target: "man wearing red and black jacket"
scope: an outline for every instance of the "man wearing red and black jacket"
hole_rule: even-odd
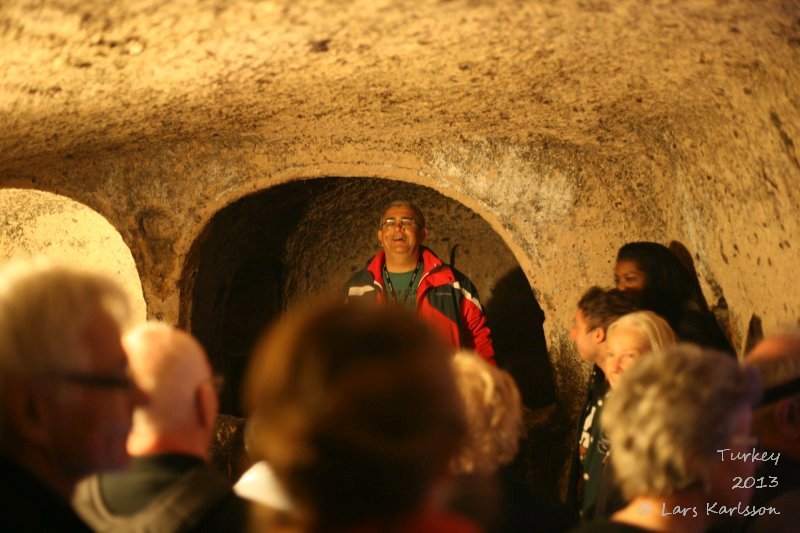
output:
[[[347,283],[348,299],[368,298],[379,303],[393,303],[416,311],[418,315],[439,330],[455,349],[465,348],[473,350],[490,363],[495,364],[491,335],[474,285],[464,274],[444,263],[429,249],[421,246],[427,234],[424,216],[417,206],[405,201],[391,202],[384,212],[377,235],[383,250],[370,260],[365,269],[355,273]]]

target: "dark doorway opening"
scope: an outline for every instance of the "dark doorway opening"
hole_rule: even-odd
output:
[[[394,199],[408,199],[424,209],[430,232],[425,243],[445,261],[452,262],[476,284],[491,327],[500,365],[508,369],[518,382],[525,404],[532,410],[552,404],[555,399],[552,371],[546,349],[542,325],[544,317],[527,280],[510,250],[484,219],[460,203],[423,186],[375,178],[326,178],[290,182],[244,197],[216,213],[191,249],[181,283],[181,326],[191,331],[205,345],[215,370],[225,376],[227,384],[221,399],[221,413],[241,416],[240,387],[252,349],[266,327],[288,307],[307,304],[324,297],[342,297],[343,283],[378,250],[376,232],[383,205]]]

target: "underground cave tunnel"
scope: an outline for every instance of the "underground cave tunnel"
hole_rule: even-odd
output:
[[[240,385],[252,348],[266,327],[288,307],[307,305],[320,298],[343,297],[342,288],[347,279],[379,250],[375,231],[384,206],[393,199],[407,199],[422,207],[430,230],[425,244],[468,276],[476,284],[492,331],[498,362],[516,377],[526,405],[533,409],[548,406],[555,401],[554,384],[543,331],[544,316],[527,279],[511,251],[484,219],[463,205],[427,187],[382,179],[333,177],[284,183],[239,199],[217,212],[191,248],[181,283],[181,326],[191,331],[206,347],[215,370],[225,376],[227,384],[221,400],[222,413],[241,416]]]

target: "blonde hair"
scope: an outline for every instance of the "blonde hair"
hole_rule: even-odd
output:
[[[632,329],[639,332],[647,342],[649,347],[646,351],[659,351],[675,345],[677,341],[675,334],[667,322],[660,316],[650,311],[638,311],[621,316],[607,328],[607,337],[612,335],[615,330],[622,329]]]
[[[473,352],[461,351],[454,356],[452,363],[457,386],[464,402],[468,428],[466,441],[456,457],[451,460],[451,470],[457,473],[492,473],[500,466],[511,461],[517,453],[522,421],[522,406],[519,392],[511,375],[504,371],[487,363]]]

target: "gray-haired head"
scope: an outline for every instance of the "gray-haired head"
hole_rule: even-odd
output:
[[[384,221],[383,219],[384,215],[390,208],[397,207],[404,207],[410,209],[414,214],[417,223],[420,229],[427,228],[424,214],[418,206],[411,202],[406,200],[394,200],[385,205],[381,213],[381,218],[379,222],[379,228],[381,227]]]
[[[63,496],[68,497],[78,480],[91,472],[122,467],[126,462],[125,441],[130,430],[132,410],[139,397],[126,372],[127,358],[121,344],[121,332],[130,321],[130,309],[126,292],[112,280],[100,274],[39,259],[30,261],[14,261],[0,269],[0,385],[2,392],[0,445],[3,454],[25,467]]]
[[[0,268],[0,381],[10,373],[30,374],[61,368],[66,363],[80,364],[85,360],[86,348],[81,338],[86,327],[97,310],[105,311],[116,323],[120,330],[126,329],[132,319],[129,299],[123,288],[111,279],[101,274],[57,263],[42,258],[31,260],[15,260]]]

